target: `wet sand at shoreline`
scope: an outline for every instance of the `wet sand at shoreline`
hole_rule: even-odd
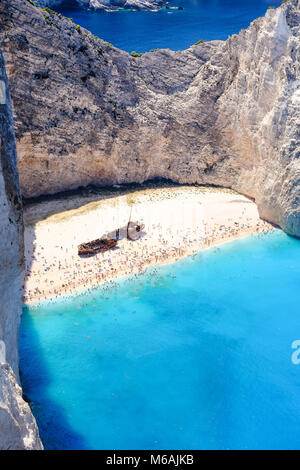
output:
[[[264,233],[274,228],[260,219],[255,203],[245,197],[230,190],[215,188],[185,186],[166,188],[152,188],[104,198],[91,197],[91,201],[85,198],[77,200],[76,208],[68,210],[67,203],[62,211],[47,217],[47,210],[56,203],[40,202],[31,207],[25,209],[25,260],[26,264],[23,299],[25,303],[37,302],[88,289],[124,276],[141,273],[151,266],[171,263],[183,257],[194,254],[208,247],[256,233]],[[122,238],[115,249],[87,258],[78,257],[78,244],[93,240],[126,225],[131,214],[132,220],[146,225],[138,240],[132,241]],[[40,215],[40,221],[33,223],[33,212],[37,221]]]

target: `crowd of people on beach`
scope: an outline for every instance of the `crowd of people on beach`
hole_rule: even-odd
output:
[[[33,252],[27,249],[23,299],[25,303],[32,302],[38,302],[48,298],[54,300],[63,295],[67,295],[81,290],[88,291],[101,284],[105,284],[105,289],[110,289],[115,278],[131,275],[138,275],[144,272],[148,267],[161,264],[166,264],[197,252],[208,247],[252,233],[264,233],[270,230],[271,226],[265,221],[246,218],[243,213],[238,220],[229,219],[223,224],[217,224],[213,218],[209,219],[203,223],[201,230],[191,228],[179,236],[173,237],[171,227],[167,232],[160,222],[149,227],[146,234],[135,241],[123,239],[119,242],[117,247],[89,258],[79,258],[78,253],[78,246],[76,242],[76,236],[67,246],[61,245],[56,245],[57,254],[50,259],[47,255],[47,247],[39,242]]]

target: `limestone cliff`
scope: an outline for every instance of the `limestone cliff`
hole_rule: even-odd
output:
[[[245,30],[223,42],[215,41],[195,45],[184,51],[158,50],[135,58],[113,47],[67,19],[38,9],[25,0],[2,0],[0,6],[1,38],[6,59],[14,107],[21,187],[24,197],[62,190],[91,183],[105,184],[143,181],[155,177],[164,177],[183,183],[206,183],[230,187],[256,199],[262,217],[279,225],[290,234],[300,236],[300,154],[299,150],[300,54],[300,6],[298,0],[291,0],[276,9],[269,9],[264,17],[256,20]]]
[[[42,7],[46,7],[46,6],[51,8],[65,4],[66,5],[75,6],[89,9],[100,10],[107,10],[109,11],[122,9],[149,10],[155,11],[159,9],[168,3],[167,1],[163,0],[36,0],[35,2],[38,6]]]
[[[21,310],[21,297],[20,290],[23,262],[23,231],[22,208],[16,165],[16,150],[11,107],[2,55],[0,51],[0,257],[1,261],[0,268],[0,450],[7,449],[38,449],[42,448],[36,424],[28,405],[23,399],[21,389],[17,382],[18,372],[18,333]]]

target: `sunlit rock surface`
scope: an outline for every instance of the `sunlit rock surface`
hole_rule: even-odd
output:
[[[32,415],[29,405],[22,399],[22,390],[16,380],[16,378],[9,364],[0,364],[0,450],[42,450],[43,448],[39,438],[39,434],[35,420]]]
[[[298,0],[291,0],[276,9],[269,9],[264,17],[256,20],[245,30],[225,41],[214,41],[195,45],[185,51],[157,50],[136,58],[113,47],[67,19],[40,10],[25,0],[2,0],[0,6],[1,33],[14,107],[21,187],[24,197],[63,190],[90,183],[107,184],[144,181],[156,177],[168,178],[181,183],[203,183],[231,187],[255,199],[262,217],[279,225],[290,234],[300,236],[299,104],[300,100],[300,8]]]

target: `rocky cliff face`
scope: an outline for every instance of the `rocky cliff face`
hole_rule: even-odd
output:
[[[159,9],[163,6],[167,4],[168,2],[164,0],[36,0],[35,2],[38,6],[43,7],[50,7],[50,8],[67,4],[71,6],[75,6],[89,9],[100,10],[106,10],[110,11],[112,10],[127,9],[146,10],[150,10],[154,11]]]
[[[183,183],[206,183],[230,187],[256,199],[262,217],[279,225],[290,234],[300,236],[300,151],[299,147],[300,57],[300,6],[298,0],[291,0],[277,9],[269,9],[264,17],[256,20],[245,30],[223,42],[217,41],[195,45],[184,51],[157,50],[136,58],[111,46],[82,28],[56,14],[49,14],[33,6],[25,0],[2,0],[0,7],[1,34],[13,99],[19,160],[21,188],[24,197],[53,192],[91,183],[104,184],[144,181],[151,178],[162,177]]]
[[[12,115],[3,58],[0,51],[0,257],[1,261],[0,268],[0,450],[7,449],[25,449],[42,448],[36,424],[28,405],[23,399],[21,389],[17,382],[18,372],[18,332],[21,309],[21,297],[20,290],[23,262],[23,231],[22,208],[16,165],[16,151]]]

